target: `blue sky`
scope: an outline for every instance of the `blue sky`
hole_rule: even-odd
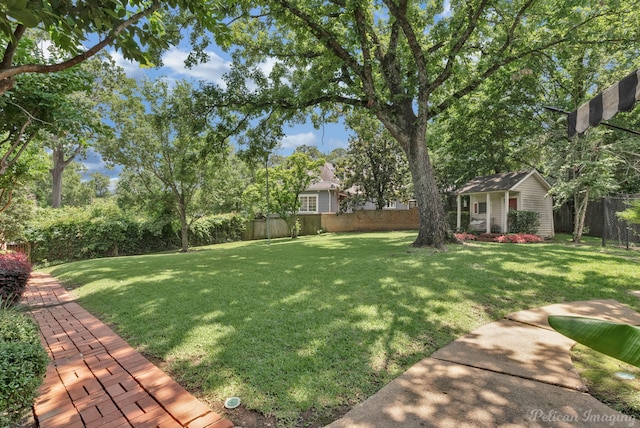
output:
[[[229,57],[222,51],[214,48],[208,51],[210,61],[190,69],[184,66],[184,61],[189,53],[188,47],[173,47],[163,55],[163,66],[159,68],[141,68],[137,63],[124,59],[120,53],[112,49],[107,50],[118,66],[122,67],[129,77],[140,78],[144,76],[155,79],[160,78],[170,81],[185,80],[190,80],[194,82],[204,81],[223,85],[222,75],[230,70],[231,63]],[[349,134],[344,125],[340,123],[326,124],[323,128],[315,129],[310,121],[306,124],[296,125],[286,129],[286,135],[281,142],[280,148],[275,152],[281,155],[291,154],[299,145],[316,146],[322,153],[327,153],[336,148],[347,148]],[[91,151],[83,162],[88,169],[86,176],[95,171],[116,178],[121,169],[107,170],[103,162],[95,152]],[[273,64],[266,63],[262,65],[267,71]]]

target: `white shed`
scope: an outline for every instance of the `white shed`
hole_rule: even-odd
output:
[[[548,193],[551,186],[536,169],[524,171],[513,172],[477,177],[465,184],[457,193],[457,227],[460,231],[461,222],[462,198],[467,195],[469,199],[470,226],[472,230],[490,233],[507,233],[507,215],[509,211],[514,210],[534,211],[539,213],[540,224],[537,235],[548,237],[554,236],[553,210],[553,199]]]

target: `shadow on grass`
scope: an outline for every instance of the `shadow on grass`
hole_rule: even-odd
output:
[[[353,405],[365,399],[421,359],[457,337],[511,312],[566,301],[611,298],[637,306],[635,298],[627,294],[640,280],[637,263],[585,248],[570,248],[552,244],[524,245],[502,244],[477,244],[451,247],[449,252],[433,254],[411,249],[412,233],[376,233],[366,234],[325,235],[291,240],[229,244],[186,254],[167,254],[86,261],[56,267],[50,271],[65,282],[82,286],[75,291],[82,305],[113,325],[124,338],[150,356],[161,359],[178,382],[214,402],[236,394],[249,407],[292,423],[307,409],[316,409],[318,418],[329,417],[334,409]]]

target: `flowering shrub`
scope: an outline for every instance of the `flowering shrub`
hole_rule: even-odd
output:
[[[25,255],[21,253],[6,253],[0,255],[0,297],[1,303],[9,306],[17,302],[21,297],[25,289],[32,268]]]
[[[454,236],[460,241],[475,240],[477,239],[476,235],[469,233],[464,232],[460,233],[455,233]]]
[[[495,238],[495,242],[506,243],[524,243],[541,242],[544,240],[540,236],[529,234],[511,234],[507,235],[502,235]]]

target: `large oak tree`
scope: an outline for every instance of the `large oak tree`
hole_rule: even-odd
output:
[[[448,227],[428,151],[427,130],[432,119],[450,108],[452,104],[471,93],[504,66],[559,45],[607,39],[607,29],[619,25],[631,11],[631,5],[597,1],[476,0],[428,1],[388,0],[363,1],[325,0],[247,0],[221,6],[216,14],[221,19],[225,18],[232,29],[232,40],[218,40],[235,50],[250,65],[276,59],[272,74],[273,104],[296,113],[314,107],[329,110],[336,105],[366,110],[379,119],[398,142],[407,156],[420,216],[419,234],[413,245],[443,248],[448,238]]]

